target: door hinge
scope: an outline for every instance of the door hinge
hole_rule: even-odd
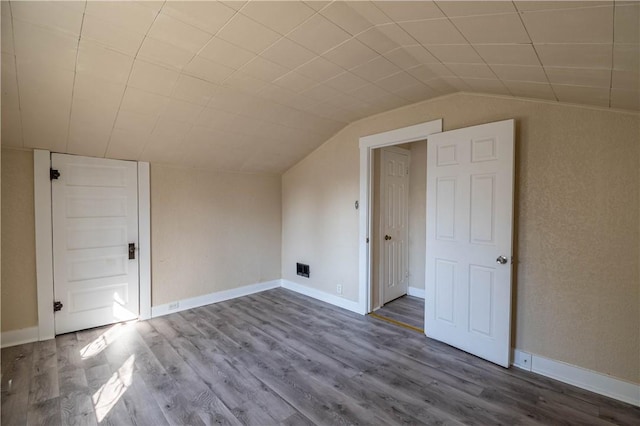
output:
[[[60,174],[59,170],[51,168],[50,171],[50,180],[57,180],[60,176]]]
[[[53,308],[54,312],[61,311],[63,307],[63,306],[62,302],[58,301],[54,301],[53,304]]]

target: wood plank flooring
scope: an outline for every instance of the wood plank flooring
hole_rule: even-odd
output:
[[[384,305],[379,309],[375,311],[375,314],[386,317],[417,328],[422,329],[424,328],[424,300],[416,297],[405,295]]]
[[[117,325],[59,336],[54,340],[2,349],[1,425],[175,425],[290,425],[503,424],[507,425],[560,424],[640,424],[640,409],[518,369],[506,370],[401,327],[346,311],[281,288],[249,296],[141,322]]]

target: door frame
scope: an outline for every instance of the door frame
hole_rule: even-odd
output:
[[[51,151],[35,149],[34,154],[34,195],[35,217],[36,263],[37,299],[38,319],[38,341],[51,339],[55,337],[55,319],[53,310],[54,292],[53,265],[53,240],[51,183],[49,172],[51,165]],[[150,223],[150,167],[148,162],[137,162],[138,193],[139,259],[139,320],[151,319],[151,246]]]
[[[359,238],[358,242],[359,250],[359,310],[361,314],[365,315],[373,311],[371,292],[372,264],[372,246],[369,242],[373,234],[372,229],[373,224],[372,216],[373,166],[373,149],[424,140],[431,134],[442,132],[442,118],[418,124],[359,138],[360,158],[360,188],[359,211]]]

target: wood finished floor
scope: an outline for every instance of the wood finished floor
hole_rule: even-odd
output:
[[[378,315],[383,316],[420,329],[424,329],[424,300],[416,297],[405,295],[386,304],[374,312]]]
[[[181,425],[223,424],[286,425],[503,424],[640,424],[640,409],[533,374],[514,369],[505,370],[416,333],[370,317],[361,316],[280,288],[242,298],[173,314],[148,321],[101,328],[59,336],[54,340],[2,349],[2,425],[44,424]]]

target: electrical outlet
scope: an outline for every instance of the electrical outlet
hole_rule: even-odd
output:
[[[340,295],[342,294],[342,285],[340,284],[338,284],[336,288],[337,294],[341,294]]]
[[[514,358],[514,366],[528,371],[532,371],[532,358],[531,354],[524,352],[520,351],[516,351]]]
[[[175,310],[179,308],[179,302],[174,302],[169,304],[169,310]]]

